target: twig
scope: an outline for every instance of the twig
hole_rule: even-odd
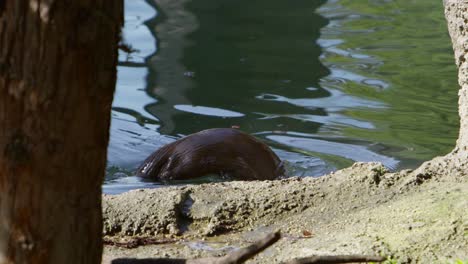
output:
[[[296,259],[288,261],[283,264],[331,264],[344,263],[367,262],[365,263],[372,262],[382,262],[386,260],[386,258],[378,256],[358,255],[337,255],[333,256],[316,256]]]
[[[140,51],[134,48],[129,44],[128,43],[120,42],[118,45],[118,49],[119,49],[128,54],[130,54]]]
[[[269,234],[264,238],[247,247],[245,247],[239,250],[234,251],[230,253],[225,256],[217,258],[209,258],[189,260],[186,264],[199,264],[203,263],[224,264],[233,264],[242,263],[259,253],[279,240],[281,236],[279,231]]]
[[[134,259],[126,258],[116,259],[111,262],[113,264],[236,264],[244,262],[270,246],[279,240],[281,236],[279,231],[268,235],[264,238],[247,247],[229,253],[225,256],[221,257],[214,257],[195,259],[158,259],[154,258],[142,259]],[[285,262],[284,264],[335,264],[340,263],[369,262],[382,262],[387,259],[383,257],[362,255],[337,255],[333,256],[316,256],[297,259]]]
[[[116,259],[111,262],[113,264],[180,264],[184,263],[189,264],[233,264],[242,263],[249,259],[273,244],[279,240],[281,236],[279,231],[269,234],[264,238],[247,247],[232,252],[222,257],[215,257],[195,259],[188,260],[182,259],[157,259],[153,258],[149,259],[132,259],[126,258]]]
[[[104,237],[103,239],[103,243],[104,245],[108,245],[126,248],[129,249],[135,248],[140,246],[149,245],[153,245],[166,244],[178,242],[180,240],[172,239],[157,239],[144,237],[140,237],[132,238],[131,240],[127,241],[117,241]]]

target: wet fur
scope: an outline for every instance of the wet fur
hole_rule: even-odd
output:
[[[275,179],[284,175],[283,165],[281,161],[271,149],[265,144],[253,137],[236,129],[222,128],[205,130],[191,135],[166,145],[162,147],[149,156],[137,170],[137,175],[142,177],[165,181],[170,180],[189,179],[204,176],[210,174],[217,174],[243,180],[262,180]]]

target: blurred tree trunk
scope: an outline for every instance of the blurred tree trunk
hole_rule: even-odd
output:
[[[0,0],[0,263],[100,263],[102,253],[101,186],[105,171],[111,105],[116,77],[117,47],[123,16],[123,0],[76,0],[72,1],[48,0]]]

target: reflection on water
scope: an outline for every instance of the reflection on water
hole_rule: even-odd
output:
[[[215,0],[196,1],[182,0],[126,0],[125,40],[139,51],[134,54],[120,54],[117,89],[113,106],[111,134],[108,157],[109,169],[104,191],[114,193],[134,188],[159,186],[130,176],[138,164],[155,149],[182,136],[209,128],[235,126],[264,140],[283,159],[288,161],[288,170],[292,175],[317,176],[348,165],[355,161],[379,161],[393,169],[414,167],[422,161],[450,150],[456,137],[458,122],[456,110],[456,73],[441,5],[425,1],[371,1],[363,5],[362,1],[340,0],[319,1]]]
[[[375,129],[362,129],[352,126],[344,128],[339,133],[347,138],[361,139],[387,146],[380,153],[398,159],[400,168],[415,167],[423,161],[448,152],[454,145],[458,130],[456,69],[453,63],[453,54],[443,15],[442,3],[435,1],[407,1],[403,0],[383,1],[371,1],[364,6],[360,1],[344,0],[333,0],[322,6],[318,12],[330,20],[330,24],[323,28],[319,42],[324,48],[321,60],[333,73],[322,80],[322,85],[334,86],[349,95],[381,102],[388,107],[383,111],[372,111],[356,108],[346,110],[346,115],[373,123]]]
[[[298,149],[301,149],[310,153],[318,153],[314,155],[326,154],[344,158],[346,159],[353,160],[357,157],[359,157],[360,161],[366,162],[379,161],[389,168],[394,169],[398,163],[396,159],[384,156],[376,153],[370,150],[367,147],[354,144],[334,142],[327,140],[308,138],[293,137],[289,136],[272,135],[267,137],[269,139],[278,143]]]
[[[332,89],[325,89],[328,93],[328,97],[308,98],[291,99],[280,95],[264,94],[256,97],[259,99],[282,102],[309,109],[324,109],[327,113],[334,112],[339,112],[351,108],[383,108],[385,107],[382,103],[351,96],[342,92],[338,90]],[[314,96],[312,93],[308,96]],[[311,90],[309,87],[305,89]],[[316,91],[319,89],[315,89],[312,91]]]
[[[218,108],[200,106],[184,105],[174,105],[174,108],[178,110],[195,114],[212,116],[223,117],[240,117],[244,116],[244,114],[237,112],[222,109]]]

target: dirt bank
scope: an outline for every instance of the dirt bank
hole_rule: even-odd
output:
[[[283,230],[284,238],[273,247],[257,257],[250,263],[264,263],[315,254],[330,254],[367,253],[391,255],[405,263],[416,263],[462,259],[468,259],[468,183],[465,177],[441,177],[432,170],[430,174],[421,171],[392,173],[385,173],[384,167],[376,163],[357,163],[351,167],[320,178],[294,178],[278,181],[217,183],[183,187],[172,187],[154,190],[136,190],[118,196],[104,195],[105,234],[108,240],[117,241],[129,240],[131,236],[170,238],[175,240],[167,244],[146,246],[130,249],[113,246],[106,247],[106,256],[159,257],[192,257],[220,255],[227,250],[245,245],[263,235],[277,229]]]

